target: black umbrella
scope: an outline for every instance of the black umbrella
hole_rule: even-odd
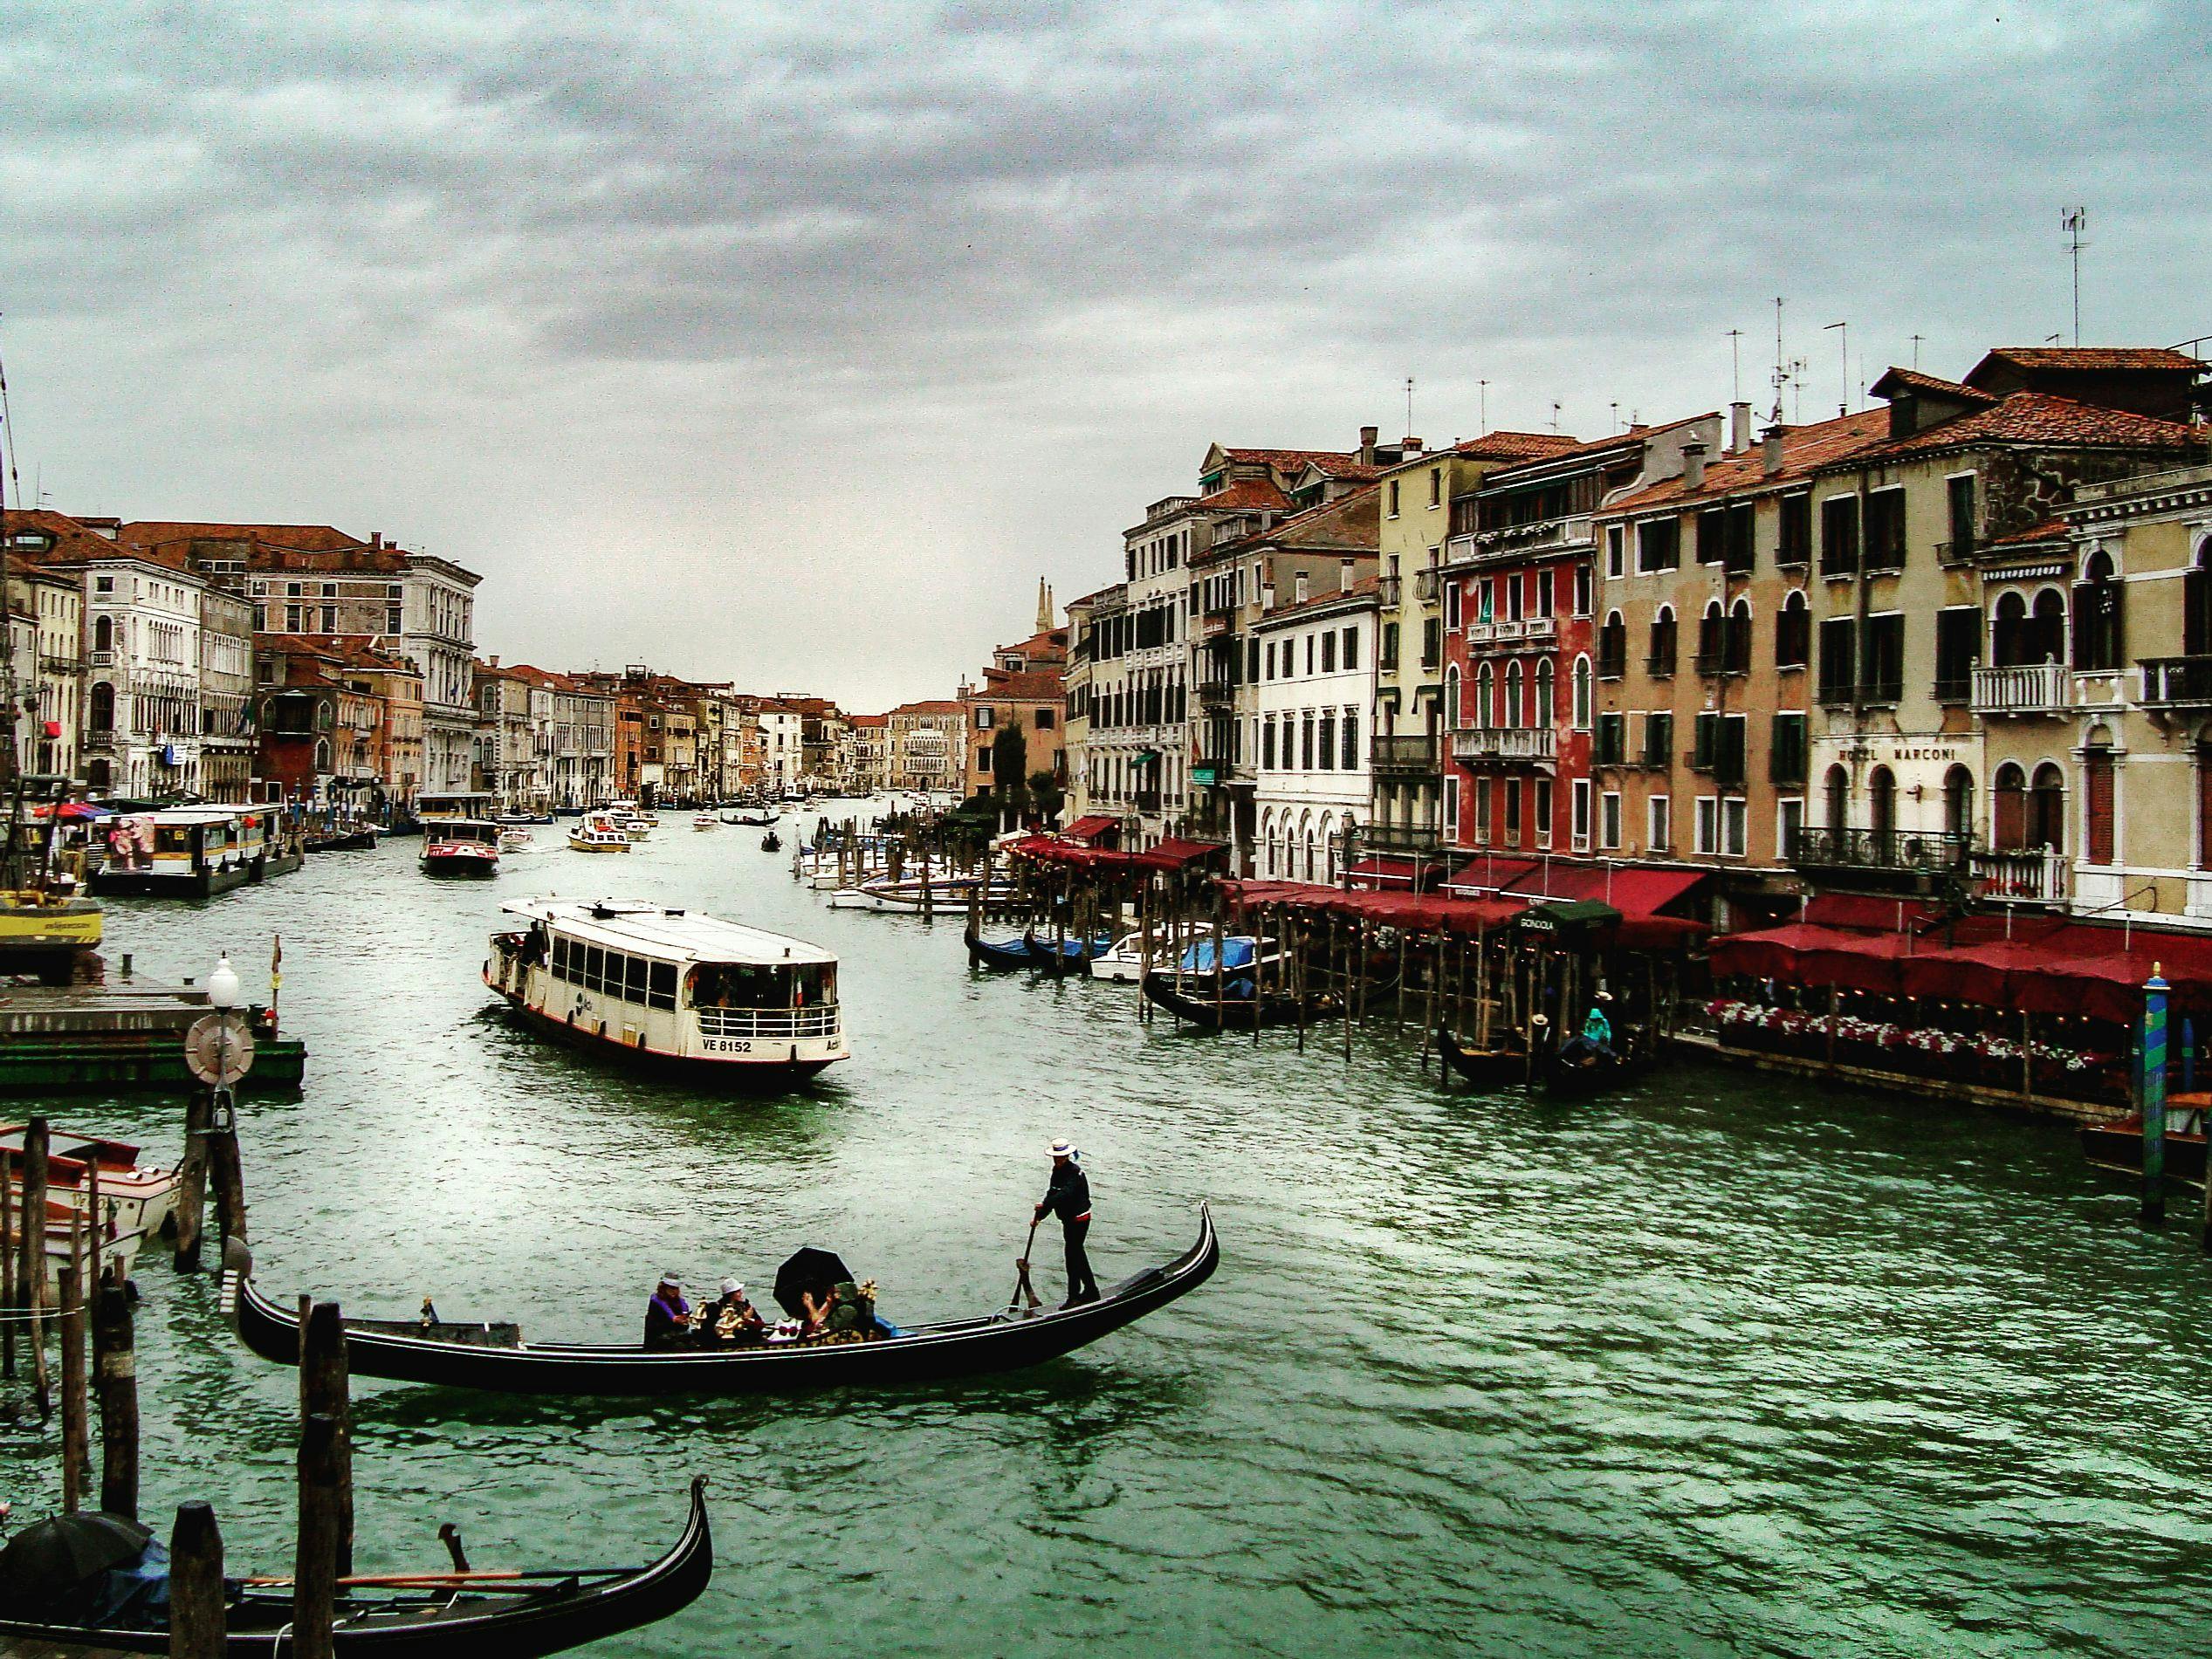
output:
[[[800,1292],[813,1291],[818,1300],[838,1283],[848,1281],[852,1276],[840,1258],[834,1252],[815,1247],[803,1247],[788,1258],[778,1271],[773,1292],[777,1303],[793,1318],[803,1317]]]
[[[25,1527],[0,1547],[0,1606],[30,1610],[65,1597],[102,1573],[138,1560],[153,1535],[148,1529],[123,1516],[102,1512],[79,1512],[55,1516]]]

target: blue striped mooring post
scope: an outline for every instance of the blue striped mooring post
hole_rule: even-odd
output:
[[[2146,1007],[2144,1025],[2142,1080],[2142,1152],[2143,1185],[2141,1220],[2145,1226],[2162,1225],[2164,1218],[2164,1134],[2166,1124],[2166,1071],[2167,983],[2162,977],[2162,964],[2154,962],[2151,977],[2145,983]]]

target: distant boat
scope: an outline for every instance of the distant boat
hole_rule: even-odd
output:
[[[594,814],[569,831],[568,844],[572,849],[587,853],[629,853],[631,849],[631,840],[623,831],[602,817]]]
[[[436,876],[486,876],[497,874],[504,832],[489,820],[464,818],[436,818],[424,820],[424,845],[418,861],[424,874]]]

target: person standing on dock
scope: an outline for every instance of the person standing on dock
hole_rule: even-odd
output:
[[[1091,1203],[1087,1176],[1077,1162],[1077,1153],[1069,1141],[1056,1140],[1050,1148],[1053,1170],[1047,1195],[1035,1207],[1034,1220],[1040,1223],[1048,1213],[1059,1215],[1063,1229],[1068,1295],[1065,1306],[1073,1306],[1099,1299],[1099,1292],[1090,1269],[1084,1245],[1091,1217]]]

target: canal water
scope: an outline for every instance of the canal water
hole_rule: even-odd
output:
[[[1003,1306],[1055,1135],[1080,1142],[1097,1200],[1093,1255],[1105,1280],[1179,1251],[1210,1198],[1224,1244],[1219,1273],[1198,1293],[1086,1352],[1034,1373],[951,1386],[780,1402],[507,1401],[370,1381],[357,1383],[359,1559],[365,1569],[436,1565],[439,1522],[457,1520],[478,1565],[645,1560],[674,1538],[692,1470],[711,1476],[718,1572],[705,1598],[675,1621],[598,1649],[609,1654],[841,1653],[2136,1654],[2203,1651],[2212,1635],[2212,1268],[2182,1235],[2138,1232],[2130,1195],[2085,1171],[2064,1132],[1716,1070],[1676,1069],[1624,1099],[1570,1104],[1444,1092],[1386,1029],[1342,1052],[1141,1027],[1130,988],[970,977],[953,924],[827,910],[743,829],[698,833],[677,813],[632,858],[521,854],[491,884],[429,882],[403,840],[202,905],[114,904],[108,947],[161,976],[199,975],[225,949],[254,987],[281,932],[283,1023],[311,1047],[304,1095],[244,1104],[241,1130],[260,1277],[281,1299],[308,1290],[362,1314],[515,1318],[543,1336],[628,1337],[660,1270],[766,1285],[794,1245],[838,1248],[901,1321]],[[808,1091],[771,1101],[718,1099],[614,1072],[541,1044],[494,1012],[477,974],[503,898],[612,890],[791,930],[840,951],[853,1056]],[[296,1379],[244,1354],[216,1318],[213,1285],[141,1261],[146,1512],[211,1498],[236,1565],[287,1571]],[[57,1119],[178,1151],[177,1101],[58,1102]],[[23,1517],[52,1502],[54,1460],[17,1429],[0,1432],[0,1475]],[[1056,1241],[1039,1237],[1043,1292],[1059,1292]]]

